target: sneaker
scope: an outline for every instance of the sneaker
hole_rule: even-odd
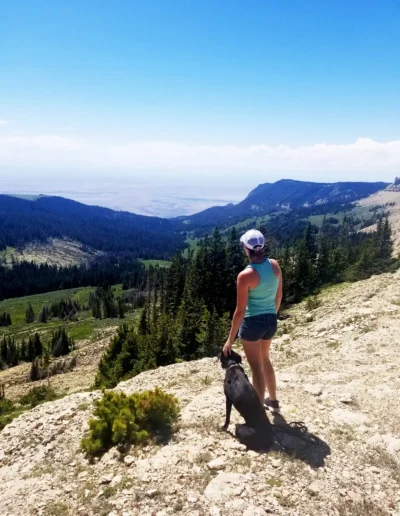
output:
[[[273,400],[273,401],[268,398],[267,397],[264,401],[264,407],[274,413],[278,413],[280,412],[280,408],[279,401],[277,400]]]

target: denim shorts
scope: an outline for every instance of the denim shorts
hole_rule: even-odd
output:
[[[260,315],[245,317],[239,329],[239,338],[249,341],[267,340],[271,340],[277,331],[277,318],[276,314],[264,314]]]

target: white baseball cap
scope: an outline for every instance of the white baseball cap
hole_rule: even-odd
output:
[[[248,231],[240,238],[240,242],[244,244],[244,246],[251,250],[254,250],[258,248],[263,248],[265,243],[263,234],[259,231],[254,229],[252,229]]]

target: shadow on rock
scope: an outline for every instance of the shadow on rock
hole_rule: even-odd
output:
[[[271,450],[287,454],[302,461],[314,468],[324,467],[326,457],[331,453],[329,445],[314,434],[310,433],[304,423],[300,422],[296,422],[288,423],[281,414],[274,414],[272,422],[274,426],[274,444]]]

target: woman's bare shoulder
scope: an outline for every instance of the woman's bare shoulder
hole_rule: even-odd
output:
[[[281,274],[281,270],[278,261],[274,259],[270,259],[270,262],[273,270],[276,275],[279,276]]]
[[[246,268],[238,274],[238,281],[248,281],[252,279],[255,275],[258,275],[258,273],[253,269],[249,267]]]

